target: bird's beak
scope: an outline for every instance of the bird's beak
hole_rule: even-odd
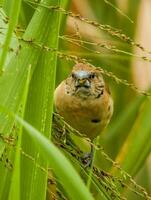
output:
[[[91,85],[89,80],[85,79],[77,79],[75,85],[77,87],[81,87],[90,88]]]
[[[89,72],[80,70],[80,71],[75,72],[74,75],[76,80],[75,85],[77,87],[81,87],[90,88],[91,85],[90,82],[89,78],[90,74]]]

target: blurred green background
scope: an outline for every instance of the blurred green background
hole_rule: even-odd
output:
[[[101,1],[97,0],[91,1],[86,0],[82,1],[76,0],[71,2],[70,7],[74,13],[79,13],[84,17],[94,21],[96,21],[104,25],[109,25],[120,30],[134,41],[142,45],[146,50],[146,52],[142,51],[134,45],[130,45],[129,43],[109,34],[105,31],[100,31],[96,28],[75,18],[68,17],[65,30],[61,31],[60,35],[67,35],[80,41],[75,44],[74,43],[60,40],[60,49],[66,52],[70,55],[76,55],[86,59],[95,66],[99,66],[108,71],[113,73],[118,77],[136,85],[140,89],[145,90],[149,89],[151,81],[151,63],[143,60],[141,57],[146,56],[150,60],[150,55],[147,50],[151,49],[149,42],[151,39],[151,29],[149,23],[151,16],[150,11],[151,5],[150,1],[129,0],[119,1],[112,0],[108,1]],[[128,87],[122,84],[118,84],[111,78],[106,76],[104,77],[109,86],[114,102],[114,113],[111,122],[103,134],[100,139],[100,143],[111,158],[119,161],[126,171],[136,177],[137,182],[146,188],[151,193],[151,164],[150,157],[151,141],[151,103],[149,99]],[[73,64],[64,60],[59,62],[57,74],[57,84],[61,82],[70,72]],[[96,160],[97,165],[106,169],[110,167],[109,163],[105,161],[98,152]],[[124,53],[112,51],[110,45],[122,51],[134,54],[131,56]],[[99,44],[105,44],[109,46],[110,50],[99,47]],[[132,196],[127,199],[134,199],[133,194]],[[88,43],[81,42],[86,40]]]

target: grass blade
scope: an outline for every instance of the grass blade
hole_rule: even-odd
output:
[[[76,200],[78,199],[83,200],[87,199],[88,200],[92,200],[93,198],[91,194],[89,192],[87,188],[84,184],[75,170],[70,163],[60,151],[47,139],[37,130],[29,124],[20,118],[21,117],[16,116],[16,120],[21,124],[23,125],[23,126],[27,131],[27,132],[32,138],[35,142],[35,143],[45,158],[46,160],[47,158],[50,165],[53,169],[56,174],[61,181],[63,185],[63,186],[69,195],[70,197],[70,199]]]
[[[13,0],[10,16],[9,24],[5,40],[4,44],[3,49],[0,60],[0,73],[3,70],[6,59],[8,50],[11,40],[14,29],[17,23],[18,18],[20,9],[21,1],[22,0]]]

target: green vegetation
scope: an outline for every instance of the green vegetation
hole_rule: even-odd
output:
[[[146,91],[135,85],[134,79],[135,73],[131,73],[136,60],[142,63],[151,63],[150,52],[142,45],[141,41],[135,42],[138,29],[137,22],[141,5],[140,1],[128,1],[124,4],[128,10],[122,10],[116,0],[71,1],[65,0],[1,0],[0,5],[0,81],[0,200],[23,200],[78,199],[83,200],[94,199],[98,200],[127,199],[151,199],[151,172],[149,156],[151,151],[151,111],[150,90]],[[72,67],[76,62],[89,63],[100,68],[104,77],[110,88],[114,101],[114,115],[109,125],[98,139],[95,148],[95,158],[92,169],[85,169],[80,158],[89,148],[91,142],[86,138],[82,138],[80,134],[66,123],[63,118],[54,112],[53,103],[54,88],[69,74]],[[136,48],[140,51],[138,55]]]

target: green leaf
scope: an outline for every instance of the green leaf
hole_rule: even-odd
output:
[[[18,138],[16,150],[15,155],[15,159],[12,177],[11,183],[9,191],[9,200],[20,200],[21,195],[20,192],[20,184],[21,186],[20,178],[20,174],[21,170],[20,169],[21,165],[20,167],[21,155],[21,145],[22,131],[22,127],[20,124],[18,134]],[[29,87],[30,79],[30,74],[31,70],[29,67],[29,70],[27,78],[26,85],[23,98],[22,105],[23,105],[22,108],[21,116],[23,117],[24,115],[25,108],[27,97]]]
[[[20,200],[20,156],[21,140],[21,135],[19,135],[17,147],[16,152],[15,156],[16,154],[14,165],[13,172],[11,180],[12,180],[11,183],[10,187],[8,200]]]
[[[34,116],[34,120],[36,120],[36,128],[39,122],[40,129],[48,135],[49,135],[51,127],[51,115],[53,100],[53,92],[55,80],[56,52],[47,52],[43,50],[36,48],[29,42],[24,42],[33,39],[33,40],[41,45],[47,45],[53,48],[56,48],[58,44],[59,20],[59,13],[55,12],[51,12],[45,8],[39,7],[36,11],[23,37],[25,41],[20,41],[20,47],[17,54],[11,59],[6,69],[0,78],[0,104],[4,107],[11,112],[17,113],[22,100],[23,95],[28,72],[28,68],[31,67],[31,78],[33,74],[32,82],[36,83],[28,89],[30,93],[33,90],[40,93],[34,93],[34,98],[41,103],[39,109],[39,113],[37,114],[35,109],[36,103],[32,100],[33,106],[32,113],[28,113],[31,118]],[[26,195],[23,196],[28,199],[28,194],[31,195],[31,200],[35,194],[37,196],[33,198],[44,198],[46,194],[47,180],[47,174],[43,174],[40,170],[32,174],[35,179],[35,173],[37,174],[37,185],[31,181],[31,172],[28,167],[28,169],[24,175],[24,167],[22,172],[21,170],[21,182],[24,183],[21,187]],[[7,114],[0,113],[0,132],[4,135],[9,135],[14,122],[14,118],[8,118]],[[6,195],[3,197],[4,199],[9,192],[9,188],[11,177],[6,168],[0,171],[1,176],[0,183],[0,191],[4,191],[5,187],[5,193],[0,193]],[[2,153],[4,148],[4,143],[0,142],[0,153]],[[32,154],[33,152],[37,153],[33,157],[39,156],[34,147],[30,152]],[[26,166],[27,167],[28,163],[31,168],[36,166],[28,161]],[[55,4],[58,2],[49,0],[45,2]],[[32,147],[29,140],[26,147]],[[44,161],[41,162],[46,166],[48,164]],[[39,190],[38,184],[41,184],[41,190]],[[36,67],[36,69],[34,76],[33,73]],[[34,186],[37,189],[30,188]],[[24,147],[23,141],[25,142],[23,139],[22,146]],[[27,110],[28,108],[28,101],[27,103]],[[22,177],[25,177],[27,181]],[[22,191],[20,195],[23,195]],[[28,187],[23,187],[26,185]],[[9,179],[7,176],[9,175]],[[28,191],[32,191],[31,193]]]
[[[0,39],[0,45],[3,46],[4,41],[5,43],[5,38],[7,33],[8,25],[6,22],[7,20],[6,14],[4,12],[2,8],[0,8],[0,24],[1,28]],[[17,49],[18,44],[18,40],[14,33],[12,35],[11,41],[9,45],[9,48],[13,50],[14,51],[9,51],[7,52],[6,63],[4,67],[4,71],[5,69],[5,68],[9,62],[12,57],[15,56],[15,52]],[[2,49],[1,47],[0,52],[0,58],[2,55],[3,47]]]
[[[46,138],[37,130],[29,124],[20,118],[21,117],[16,116],[16,120],[21,124],[23,125],[27,132],[30,136],[35,142],[35,144],[39,149],[40,153],[42,153],[45,158],[49,163],[55,173],[60,180],[68,194],[70,198],[71,199],[76,200],[78,199],[83,200],[87,199],[88,200],[92,200],[93,198],[92,196],[75,170],[70,163],[60,151],[56,148],[52,142],[51,142]]]
[[[48,137],[51,135],[51,129],[53,106],[53,97],[55,85],[56,67],[57,55],[56,51],[51,51],[41,50],[37,63],[37,64],[32,76],[29,88],[29,93],[27,98],[27,102],[25,112],[25,120],[27,121],[36,128],[43,134]],[[37,166],[40,165],[47,169],[47,162],[40,156],[39,152],[30,138],[26,133],[24,129],[22,140],[22,147],[23,151],[27,154],[32,156],[35,161],[30,160],[23,156],[21,158],[21,199],[37,199],[41,200],[46,198],[47,184],[47,173],[45,173]],[[34,42],[38,43],[42,46],[44,45],[51,48],[57,49],[58,47],[59,30],[60,24],[60,12],[50,11],[49,9],[39,6],[36,11],[30,23],[28,28],[32,30],[34,25],[35,29],[38,24],[37,30],[38,32],[40,28],[46,31],[41,33],[39,38],[35,38]],[[47,0],[44,4],[51,5],[60,5],[60,1],[52,0]],[[39,27],[39,24],[43,24],[43,27]],[[39,20],[39,16],[41,16],[41,23]]]
[[[11,40],[14,29],[17,23],[20,10],[21,0],[13,0],[11,7],[10,17],[9,21],[9,25],[7,31],[6,38],[5,36],[5,41],[3,45],[3,49],[0,59],[0,72],[2,72],[4,68],[4,66],[6,62],[7,54]]]

